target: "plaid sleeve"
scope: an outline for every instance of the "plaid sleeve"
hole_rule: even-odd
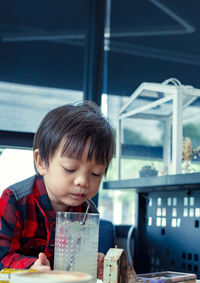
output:
[[[20,243],[20,239],[22,232],[22,225],[21,225],[19,209],[18,205],[12,191],[10,189],[6,189],[3,193],[0,199],[0,270],[3,268],[7,268],[24,269],[29,268],[34,262],[38,258],[25,256],[19,253],[21,247]]]

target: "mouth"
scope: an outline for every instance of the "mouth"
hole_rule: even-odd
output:
[[[72,194],[72,197],[75,199],[80,200],[84,200],[86,198],[84,194]]]

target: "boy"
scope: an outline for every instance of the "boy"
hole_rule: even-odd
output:
[[[113,132],[111,127],[107,120],[103,117],[96,105],[90,102],[85,102],[76,106],[70,105],[65,105],[57,108],[49,112],[42,121],[34,137],[33,147],[35,168],[38,174],[28,179],[13,185],[4,191],[0,200],[0,269],[7,267],[21,269],[32,268],[40,270],[47,270],[53,267],[53,248],[54,246],[56,211],[67,211],[84,212],[86,208],[86,204],[85,200],[91,199],[98,191],[103,175],[107,173],[108,166],[113,156],[115,145]],[[98,255],[98,278],[102,279],[103,267],[103,254]],[[90,212],[98,212],[94,205],[90,200]]]

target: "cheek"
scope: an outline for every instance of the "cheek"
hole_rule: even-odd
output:
[[[68,193],[70,186],[70,179],[60,175],[59,177],[53,177],[53,176],[49,179],[48,180],[48,187],[53,191],[55,195],[60,196],[66,195]]]
[[[91,186],[91,193],[92,191],[94,195],[99,189],[102,179],[103,178],[93,181],[93,184]]]

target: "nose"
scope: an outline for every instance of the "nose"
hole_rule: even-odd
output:
[[[77,186],[81,186],[83,188],[87,188],[89,186],[89,182],[87,174],[78,174],[75,179],[74,182],[75,185]]]

